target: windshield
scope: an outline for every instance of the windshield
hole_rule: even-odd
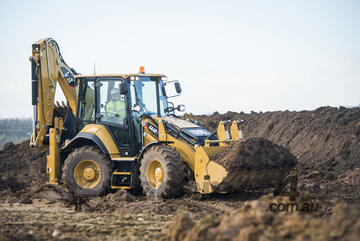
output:
[[[161,92],[162,85],[162,81],[157,81],[153,80],[149,77],[140,77],[140,79],[136,81],[131,81],[131,93],[132,105],[135,106],[137,105],[140,106],[141,112],[146,114],[153,115],[159,115],[161,116],[165,114],[165,110],[167,107],[167,101],[166,97],[162,95],[162,90]],[[160,97],[157,100],[157,94]]]

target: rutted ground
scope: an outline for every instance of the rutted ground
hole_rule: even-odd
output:
[[[0,240],[47,240],[51,239],[60,240],[85,240],[89,239],[98,240],[103,240],[107,239],[114,240],[121,240],[125,239],[134,240],[152,240],[155,234],[160,232],[161,228],[171,220],[171,216],[167,215],[140,214],[120,213],[74,212],[74,209],[65,206],[61,203],[46,203],[46,201],[41,201],[35,200],[31,205],[21,204],[2,204],[0,207],[0,221],[1,227]]]
[[[242,200],[249,200],[258,198],[260,194],[238,193],[227,196],[215,195],[208,197],[204,200],[199,200],[198,196],[188,195],[176,199],[162,200],[149,200],[142,196],[134,196],[122,190],[104,197],[94,198],[82,204],[82,212],[75,212],[75,206],[68,200],[49,200],[61,197],[53,194],[47,186],[43,186],[40,191],[33,195],[34,198],[20,199],[18,203],[16,199],[8,199],[0,205],[0,240],[46,240],[50,237],[57,240],[100,240],[152,240],[159,237],[160,233],[166,233],[174,217],[180,212],[187,212],[193,220],[200,220],[210,214],[217,216],[226,213],[234,213],[242,207]],[[41,196],[49,195],[47,199],[37,199]]]

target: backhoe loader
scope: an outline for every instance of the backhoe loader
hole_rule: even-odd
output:
[[[99,196],[112,189],[142,189],[148,196],[169,198],[177,196],[182,192],[185,181],[194,178],[198,193],[205,194],[224,191],[217,188],[220,184],[225,183],[229,173],[224,167],[209,159],[214,155],[226,149],[230,143],[239,140],[242,136],[239,126],[239,122],[235,121],[229,124],[221,121],[213,134],[194,121],[183,120],[176,116],[175,111],[184,111],[184,105],[174,106],[170,98],[179,95],[182,90],[179,81],[169,81],[164,74],[147,74],[142,66],[138,73],[109,75],[81,75],[65,63],[56,41],[50,38],[38,40],[32,47],[31,65],[32,75],[33,133],[29,145],[36,147],[48,146],[47,169],[50,184],[64,184],[78,196]],[[54,102],[58,82],[68,102],[61,105]],[[174,94],[169,94],[169,88],[173,89]]]

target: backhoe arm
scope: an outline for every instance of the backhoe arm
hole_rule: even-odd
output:
[[[33,146],[42,146],[47,144],[44,141],[46,135],[50,133],[49,128],[59,128],[62,124],[62,118],[54,118],[54,101],[57,84],[58,82],[75,117],[77,110],[77,80],[74,78],[77,73],[66,64],[61,55],[58,45],[54,39],[46,38],[38,41],[32,45],[32,55],[30,58],[32,69],[32,94],[33,116],[33,132],[30,143]],[[61,129],[59,129],[57,135],[61,135]]]

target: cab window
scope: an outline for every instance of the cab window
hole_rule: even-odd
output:
[[[125,96],[120,94],[119,87],[123,80],[121,79],[113,79],[115,80],[108,79],[100,80],[101,85],[99,93],[101,121],[120,125],[124,125],[126,122],[126,116]]]

